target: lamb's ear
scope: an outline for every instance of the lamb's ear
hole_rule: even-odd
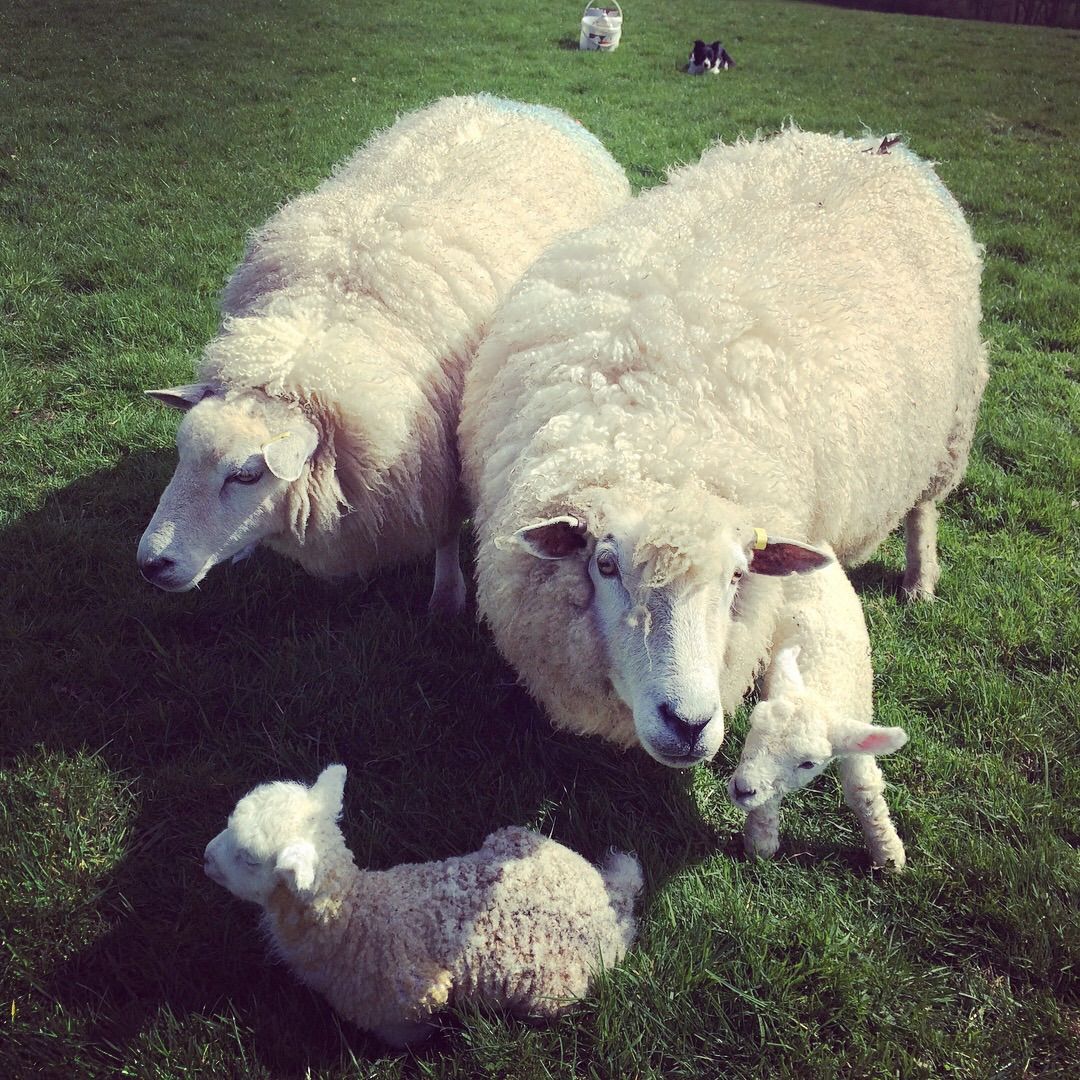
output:
[[[299,478],[304,466],[313,453],[318,444],[318,434],[313,424],[302,418],[297,418],[288,429],[271,438],[261,449],[268,468],[276,476],[288,482],[292,482]]]
[[[859,723],[847,726],[839,733],[830,733],[834,755],[864,753],[879,755],[890,753],[902,747],[909,740],[906,732],[900,727],[881,727],[876,725]]]
[[[145,390],[145,395],[169,407],[183,411],[187,411],[205,398],[213,394],[215,389],[212,383],[199,383],[182,385],[169,388]]]
[[[834,556],[827,550],[781,537],[770,536],[761,528],[754,530],[754,538],[749,553],[749,570],[753,573],[775,576],[784,576],[796,573],[806,573],[824,568],[834,562]]]
[[[275,869],[296,893],[310,890],[314,884],[318,857],[315,847],[308,841],[297,841],[286,846],[279,854],[276,862]]]
[[[779,649],[773,658],[770,670],[770,685],[773,692],[770,696],[782,696],[802,693],[805,689],[805,684],[797,663],[802,648],[798,645],[789,645]]]
[[[522,527],[510,537],[496,540],[496,546],[502,548],[517,547],[537,558],[548,560],[557,560],[566,558],[577,553],[587,545],[587,526],[574,516],[564,515]]]
[[[320,774],[311,790],[312,795],[326,812],[335,818],[341,813],[343,806],[343,791],[347,773],[346,767],[341,764],[332,764],[324,769]]]

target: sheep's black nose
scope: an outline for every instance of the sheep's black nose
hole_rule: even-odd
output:
[[[147,580],[153,582],[172,569],[175,564],[174,560],[161,556],[143,562],[140,566],[141,573]]]
[[[756,793],[756,789],[741,789],[737,781],[735,781],[733,785],[734,794],[737,799],[745,799],[754,796]]]
[[[687,717],[681,716],[666,702],[662,702],[658,707],[658,712],[666,727],[682,741],[692,746],[703,729],[711,720],[713,716],[701,717]]]

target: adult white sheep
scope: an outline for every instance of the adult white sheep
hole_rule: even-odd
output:
[[[789,130],[773,138],[716,147],[597,226],[565,238],[542,255],[504,303],[466,381],[460,432],[466,486],[476,506],[478,602],[500,649],[559,726],[643,747],[665,765],[686,766],[713,756],[723,738],[724,720],[767,664],[790,603],[793,574],[865,558],[903,518],[907,532],[906,596],[930,597],[937,577],[935,503],[956,484],[965,466],[987,365],[979,332],[981,255],[957,205],[928,165],[903,148],[884,154],[876,141]],[[826,580],[833,593],[851,593],[851,583],[835,565]],[[808,648],[802,677],[816,689],[815,652]],[[863,618],[853,595],[850,618]]]
[[[441,613],[459,610],[465,599],[458,554],[461,511],[455,434],[462,378],[495,305],[536,255],[559,234],[630,196],[623,170],[584,127],[557,110],[480,95],[445,99],[404,117],[366,144],[313,193],[293,199],[252,235],[244,260],[225,287],[221,330],[205,349],[197,384],[147,392],[153,397],[188,412],[178,431],[179,464],[138,547],[138,563],[146,579],[171,592],[191,589],[216,564],[265,543],[317,575],[369,574],[377,568],[436,552],[436,576],[430,606]]]
[[[619,961],[635,937],[634,902],[643,882],[640,864],[630,855],[612,852],[601,869],[542,834],[512,826],[490,834],[476,853],[437,862],[400,865],[386,871],[359,871],[338,827],[346,767],[334,764],[323,771],[313,787],[281,782],[260,785],[237,803],[225,829],[207,845],[203,862],[207,875],[239,897],[260,904],[271,941],[287,965],[344,1016],[391,1043],[402,1045],[430,1034],[427,1018],[441,1007],[470,1000],[507,1008],[520,1015],[552,1017],[586,994],[592,973]]]

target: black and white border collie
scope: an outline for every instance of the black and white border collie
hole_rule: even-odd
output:
[[[717,73],[722,69],[726,70],[735,66],[735,62],[727,52],[719,41],[708,44],[699,39],[695,41],[688,59],[688,73],[692,74]]]

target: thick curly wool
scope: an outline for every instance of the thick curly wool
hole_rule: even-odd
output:
[[[323,778],[312,788],[282,783],[262,785],[240,801],[225,832],[207,847],[208,873],[240,896],[217,868],[227,849],[253,854],[270,866],[299,841],[311,843],[317,856],[312,887],[297,889],[287,873],[270,880],[254,899],[264,907],[264,923],[277,952],[298,977],[325,996],[344,1017],[393,1041],[408,1041],[422,1032],[403,1031],[445,1005],[470,1000],[507,1008],[521,1015],[554,1017],[586,993],[593,973],[620,960],[635,936],[634,901],[642,886],[641,868],[631,855],[612,854],[600,870],[567,848],[536,832],[511,826],[490,834],[477,852],[441,861],[401,865],[386,871],[361,871],[356,867],[336,824],[336,810],[314,799]]]
[[[459,430],[465,486],[475,509],[479,606],[500,648],[559,725],[628,745],[636,740],[630,713],[607,682],[608,665],[589,613],[590,583],[575,560],[542,561],[498,542],[530,522],[571,513],[601,536],[612,505],[637,507],[649,525],[639,542],[640,560],[655,559],[659,579],[707,566],[718,521],[755,526],[831,547],[849,565],[864,559],[920,500],[944,496],[962,476],[987,368],[979,333],[981,256],[959,209],[929,165],[901,147],[877,155],[878,140],[811,134],[792,128],[770,139],[717,146],[595,227],[565,238],[540,257],[503,304],[467,378]],[[785,585],[773,579],[745,581],[739,599],[753,619],[735,622],[721,689],[726,709],[733,707],[767,657]]]
[[[292,199],[250,238],[247,254],[225,289],[221,331],[206,347],[199,378],[222,387],[227,398],[252,388],[298,404],[321,437],[315,454],[288,493],[288,530],[265,541],[316,574],[360,573],[433,550],[460,512],[455,434],[462,377],[498,301],[542,249],[585,217],[626,201],[630,191],[622,170],[587,130],[556,110],[481,96],[447,98],[407,116],[366,144],[314,192]]]

